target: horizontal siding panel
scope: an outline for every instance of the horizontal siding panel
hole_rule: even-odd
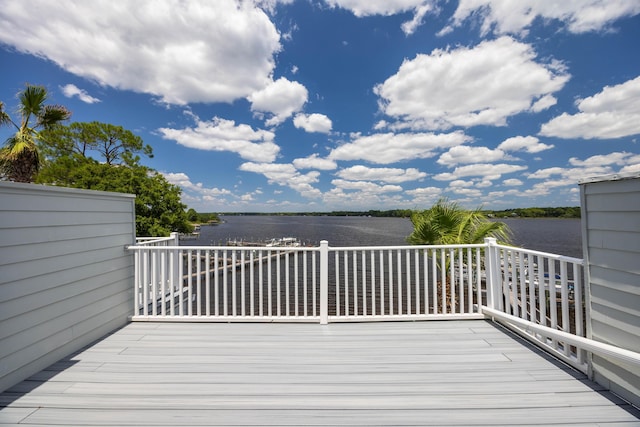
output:
[[[60,191],[55,191],[61,189],[54,187],[45,187],[38,189],[28,188],[26,192],[22,191],[3,191],[3,200],[8,200],[7,209],[2,210],[17,211],[41,211],[43,206],[46,206],[50,212],[63,212],[67,211],[86,212],[130,212],[135,199],[127,195],[120,193],[114,193],[83,191],[72,192]],[[24,196],[29,193],[29,197]]]
[[[0,211],[0,229],[11,228],[28,228],[36,227],[40,224],[46,223],[48,228],[49,226],[82,225],[92,225],[99,226],[106,223],[127,223],[131,224],[131,211],[117,212],[94,212],[88,213],[75,211],[54,212],[48,211],[7,211]]]
[[[104,248],[107,243],[104,237],[91,236],[83,239],[38,243],[38,259],[45,259],[70,254],[75,254],[88,251],[92,251]],[[29,250],[24,244],[19,246],[12,246],[0,247],[0,265],[14,264],[31,261],[35,261],[33,250]],[[111,247],[124,247],[131,244],[130,240],[131,234],[112,235],[108,244]]]
[[[640,369],[628,366],[624,367],[613,363],[606,359],[598,356],[594,356],[594,361],[597,367],[594,375],[604,377],[605,381],[609,382],[612,391],[635,405],[640,405]]]
[[[2,231],[2,239],[0,246],[16,246],[32,244],[38,244],[53,241],[78,240],[92,236],[97,236],[108,237],[118,235],[127,234],[131,235],[133,231],[130,223],[108,223],[99,226],[93,225],[62,226],[46,227],[36,227],[16,229],[6,229]]]
[[[592,195],[602,194],[631,193],[638,192],[638,184],[639,178],[634,179],[611,181],[595,182],[584,185],[585,194],[591,198]]]
[[[118,193],[99,192],[3,182],[0,187],[0,299],[0,391],[5,388],[64,356],[79,349],[125,323],[133,308],[133,256],[124,247],[135,242],[134,197]]]
[[[40,322],[34,325],[11,334],[11,330],[5,331],[8,335],[0,340],[0,357],[5,358],[31,346],[33,342],[45,342],[50,336],[69,331],[69,338],[65,341],[59,341],[63,343],[75,338],[71,331],[79,325],[88,322],[91,326],[87,329],[95,329],[98,325],[94,318],[101,313],[108,313],[113,309],[120,306],[130,312],[132,308],[129,302],[129,290],[108,287],[104,287],[71,299],[54,304],[50,308],[57,310],[58,316],[54,316],[43,322],[37,312],[28,313],[24,316],[20,316],[15,320],[22,320],[26,322]],[[10,322],[14,326],[22,328],[21,324],[17,322]],[[113,318],[118,317],[112,314]]]
[[[620,318],[627,320],[631,317],[614,309],[595,303],[593,304],[598,309],[592,313],[592,339],[603,342],[634,351],[640,352],[640,341],[636,339],[640,334],[640,328],[636,326],[631,327],[628,321],[619,321]]]
[[[592,212],[640,212],[640,198],[630,196],[630,193],[601,193],[589,195],[589,211]]]
[[[596,248],[610,249],[623,251],[636,252],[640,252],[640,230],[636,231],[638,232],[628,231],[593,230],[594,229],[588,231],[588,241],[589,247]]]
[[[91,265],[84,265],[77,267],[73,270],[76,276],[70,281],[66,270],[50,274],[42,278],[44,280],[34,280],[30,278],[25,280],[12,282],[0,285],[0,289],[2,289],[3,301],[10,303],[13,299],[36,294],[46,289],[62,288],[67,285],[78,282],[91,280],[92,277],[97,277],[110,272],[114,272],[123,271],[127,274],[133,275],[133,259],[122,257],[117,259],[107,260]]]
[[[103,249],[96,250],[63,255],[58,257],[41,259],[33,262],[14,263],[5,276],[0,279],[0,283],[13,282],[32,278],[39,281],[39,277],[60,272],[68,272],[68,281],[75,281],[77,278],[74,272],[77,268],[87,265],[115,261],[121,258],[129,258],[131,254],[126,253],[123,246],[118,245],[113,247],[107,247]],[[97,272],[108,271],[112,268],[108,263],[103,266],[98,267]]]
[[[107,334],[127,324],[127,311],[126,304],[121,304],[111,308],[107,311],[96,314],[86,321],[71,328],[60,332],[6,357],[0,360],[2,367],[0,371],[0,387],[4,389],[32,375],[56,362],[62,358],[82,348],[103,337]]]
[[[23,328],[29,327],[29,322],[21,316],[25,316],[32,312],[37,311],[40,318],[51,318],[60,314],[58,303],[98,289],[117,285],[119,288],[132,290],[132,286],[126,284],[133,281],[133,269],[125,268],[119,270],[115,270],[61,286],[45,289],[36,295],[30,294],[4,302],[0,302],[0,321],[7,322],[3,327],[2,334],[11,329],[13,323],[16,323],[18,327]]]
[[[640,263],[638,259],[638,253],[618,251],[609,249],[604,249],[589,247],[589,264],[615,270],[627,271],[632,274],[640,275]]]
[[[592,212],[589,210],[587,214],[588,230],[604,230],[628,232],[637,232],[640,228],[640,215],[631,215],[626,212]]]
[[[625,292],[634,295],[640,295],[640,276],[624,271],[608,269],[600,266],[595,266],[591,265],[591,286],[599,286],[610,289],[615,289],[621,292]]]
[[[599,298],[608,300],[612,306],[618,306],[620,309],[630,313],[634,313],[640,317],[640,296],[637,291],[633,293],[625,292],[609,285],[607,282],[604,286],[597,283],[591,283],[592,287],[591,294],[593,298]]]

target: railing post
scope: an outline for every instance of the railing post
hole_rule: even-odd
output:
[[[173,240],[173,242],[171,242],[170,246],[178,246],[179,244],[179,233],[177,232],[173,232],[169,234],[171,235],[170,236]]]
[[[328,249],[328,241],[322,240],[320,243],[320,314],[320,324],[328,324],[328,262],[329,258]]]
[[[498,295],[496,289],[497,282],[496,277],[496,272],[498,271],[497,252],[495,246],[497,242],[495,238],[485,238],[484,241],[486,245],[485,254],[486,283],[487,301],[488,308],[498,309],[497,302]]]
[[[182,261],[181,259],[179,250],[172,250],[168,255],[165,261],[169,262],[169,279],[170,281],[169,286],[171,298],[173,298],[174,293],[176,290],[182,292],[182,281],[180,275],[180,271],[178,267]],[[170,237],[174,240],[171,242],[171,246],[179,246],[179,233],[175,232],[171,232]]]

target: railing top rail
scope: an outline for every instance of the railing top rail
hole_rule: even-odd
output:
[[[171,237],[136,237],[136,246],[139,245],[149,245],[157,243],[173,241],[174,237],[169,236]]]
[[[394,250],[413,249],[417,250],[432,249],[437,249],[482,248],[488,246],[483,243],[481,244],[466,244],[444,245],[406,245],[384,246],[351,246],[333,247],[329,247],[329,251],[338,251],[361,250]]]
[[[575,258],[562,255],[555,254],[539,251],[527,249],[519,247],[510,246],[497,244],[493,246],[500,249],[510,250],[514,250],[522,252],[527,254],[546,257],[553,260],[562,261],[584,265],[584,260],[579,258]]]
[[[126,248],[132,250],[146,250],[151,248],[155,249],[168,251],[175,250],[183,250],[187,251],[192,250],[233,250],[240,251],[242,250],[249,251],[317,251],[321,248],[318,246],[311,247],[303,246],[229,246],[224,245],[220,246],[156,246],[152,247],[143,245],[131,245]]]
[[[316,251],[320,249],[320,246],[241,246],[228,245],[208,246],[177,246],[163,246],[153,247],[162,250],[174,250],[178,249],[185,250],[234,250],[289,251]],[[393,250],[398,250],[411,249],[415,250],[436,249],[450,249],[483,248],[488,245],[484,244],[467,244],[445,245],[412,245],[372,246],[354,246],[328,247],[328,251],[332,251]],[[148,249],[150,241],[129,246],[128,249],[134,250],[139,249]]]

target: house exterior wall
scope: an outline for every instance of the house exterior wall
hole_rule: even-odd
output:
[[[61,188],[37,185],[0,182],[0,392],[127,323],[133,307],[133,257],[124,247],[135,242],[134,196],[122,194]]]
[[[588,332],[590,338],[640,353],[640,173],[623,176],[610,176],[581,182],[583,242],[584,258],[586,262],[589,288],[590,320],[588,324]],[[640,406],[640,369],[612,363],[604,358],[594,356],[592,360],[592,375],[596,381],[635,404]]]

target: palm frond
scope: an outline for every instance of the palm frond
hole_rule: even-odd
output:
[[[20,108],[23,117],[28,117],[32,115],[38,116],[42,109],[47,98],[47,92],[44,86],[31,85],[27,85],[25,89],[19,94]]]
[[[48,105],[43,108],[38,116],[37,126],[41,126],[45,128],[49,128],[62,121],[67,120],[71,117],[71,112],[62,106],[56,105]]]

